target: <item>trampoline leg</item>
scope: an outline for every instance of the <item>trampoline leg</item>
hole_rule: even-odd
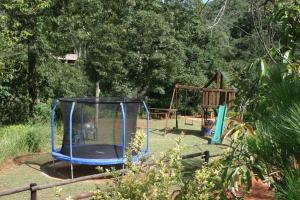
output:
[[[53,158],[52,162],[53,160],[53,173],[55,173],[56,172],[55,167],[55,160]]]
[[[71,162],[71,179],[73,179],[73,164]]]

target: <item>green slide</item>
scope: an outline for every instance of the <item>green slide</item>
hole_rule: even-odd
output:
[[[220,105],[218,111],[217,121],[214,135],[212,139],[211,138],[211,143],[220,144],[221,142],[221,134],[223,133],[224,129],[225,117],[227,113],[227,106],[225,105]]]

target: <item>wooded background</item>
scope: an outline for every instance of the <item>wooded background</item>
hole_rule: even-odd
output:
[[[75,1],[63,0],[2,0],[0,4],[0,120],[2,124],[20,123],[35,118],[43,118],[48,119],[51,106],[55,98],[62,97],[95,96],[95,83],[99,81],[102,96],[124,96],[146,98],[150,106],[161,107],[168,107],[173,88],[176,83],[202,86],[214,74],[216,69],[222,70],[229,83],[237,89],[243,98],[238,98],[237,106],[248,100],[255,92],[260,73],[249,73],[249,66],[261,64],[256,61],[260,58],[275,59],[268,57],[269,49],[278,43],[280,30],[276,25],[271,23],[273,5],[271,1],[255,0],[251,1],[237,0],[216,0],[205,3],[198,0],[153,0],[149,1],[121,0],[108,1],[94,0],[79,0]],[[79,59],[74,63],[63,63],[57,58],[69,53],[75,53],[79,55]]]

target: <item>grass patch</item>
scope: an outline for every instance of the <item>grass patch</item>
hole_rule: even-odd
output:
[[[8,158],[17,156],[22,154],[31,152],[44,151],[44,150],[49,151],[51,142],[50,131],[50,126],[47,124],[40,124],[38,125],[14,125],[2,127],[0,129],[0,163],[1,163]]]

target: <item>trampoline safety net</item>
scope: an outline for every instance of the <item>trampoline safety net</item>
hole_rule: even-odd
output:
[[[70,143],[72,142],[72,157],[92,159],[117,159],[123,157],[123,117],[121,103],[122,101],[125,114],[126,129],[125,130],[126,138],[125,147],[128,147],[129,144],[134,137],[136,132],[137,123],[137,119],[140,107],[141,101],[136,100],[109,98],[84,98],[80,99],[60,99],[61,103],[61,109],[63,125],[63,141],[60,153],[70,157]],[[72,122],[70,124],[70,115],[73,102],[75,102],[72,118]],[[72,132],[72,141],[70,139],[70,128]]]

